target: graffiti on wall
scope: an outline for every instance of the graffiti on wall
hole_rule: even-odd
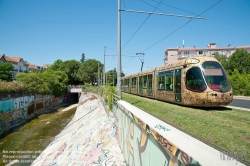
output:
[[[117,141],[115,137],[114,119],[112,120],[111,114],[109,118],[105,111],[103,106],[101,106],[101,101],[97,98],[93,99],[93,95],[87,96],[80,99],[80,103],[86,101],[83,105],[79,106],[78,107],[75,114],[76,115],[62,131],[50,144],[43,152],[33,163],[32,165],[69,165],[76,166],[80,165],[97,166],[110,166],[114,165],[125,166],[124,159],[123,157]]]
[[[37,102],[33,102],[33,100],[29,100],[29,98],[35,98],[32,96],[23,96],[25,97],[21,97],[13,99],[3,100],[5,101],[0,101],[0,132],[1,132],[5,129],[12,126],[14,124],[19,122],[36,113],[40,111],[46,110],[60,105],[66,103],[66,98],[63,96],[59,98],[53,98],[47,99]]]
[[[35,103],[35,112],[38,112],[44,110],[44,103],[43,105],[44,101],[39,102]]]
[[[117,115],[119,120],[118,122],[119,136],[120,146],[122,150],[128,164],[132,166],[139,165],[166,165],[170,166],[175,165],[201,165],[191,157],[157,132],[156,129],[161,130],[168,133],[169,129],[161,125],[157,125],[151,128],[148,125],[125,108],[118,103]]]
[[[22,109],[17,109],[19,110],[14,109],[16,110],[1,111],[0,109],[0,131],[5,128],[10,126],[26,118],[26,110]]]

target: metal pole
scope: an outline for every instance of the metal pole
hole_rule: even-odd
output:
[[[141,72],[142,70],[144,61],[143,63],[142,61]]]
[[[100,85],[102,86],[103,85],[102,74],[100,74]]]
[[[112,71],[113,83],[113,87],[114,85],[114,71]]]
[[[121,0],[118,0],[118,39],[117,43],[118,41],[118,46],[117,61],[117,85],[118,95],[121,99],[122,98],[121,83],[121,17],[120,12],[121,14],[120,6],[121,8],[120,1]]]
[[[136,53],[136,54],[139,58],[142,64],[141,67],[141,72],[143,67],[144,61],[144,55],[146,54],[142,53]],[[142,55],[142,59],[138,56],[138,55]]]
[[[104,60],[103,73],[103,86],[105,86],[105,58],[106,46],[104,46]]]
[[[98,88],[100,85],[100,77],[99,64],[99,60],[98,62]]]

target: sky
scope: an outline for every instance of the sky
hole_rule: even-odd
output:
[[[118,0],[0,0],[0,54],[4,54],[7,56],[18,56],[32,64],[41,66],[45,64],[53,64],[58,58],[63,61],[70,60],[75,60],[80,61],[83,52],[86,59],[95,59],[103,63],[105,54],[106,71],[117,68],[117,52],[118,44],[117,40],[118,36],[117,30],[118,20]],[[213,42],[222,47],[232,46],[250,46],[250,0],[160,0],[120,0],[121,4],[121,10],[130,10],[172,14],[207,18],[205,19],[196,19],[172,16],[168,16],[121,11],[121,28],[122,70],[126,75],[136,73],[141,70],[141,61],[144,61],[143,71],[149,69],[160,66],[164,64],[164,53],[167,48],[175,48],[178,46],[182,47],[184,40],[184,47],[193,47],[193,46],[205,48],[209,43]],[[136,56],[136,53],[144,53],[143,57]]]

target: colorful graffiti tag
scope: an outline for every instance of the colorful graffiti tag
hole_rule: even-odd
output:
[[[5,129],[10,128],[15,124],[19,122],[24,120],[32,115],[44,110],[47,110],[57,106],[59,106],[66,103],[66,100],[64,96],[63,96],[59,98],[51,98],[42,100],[37,102],[33,102],[33,100],[30,100],[30,103],[28,98],[35,98],[33,97],[23,96],[25,97],[22,97],[0,101],[0,133],[4,131]]]
[[[38,157],[32,164],[32,166],[53,165],[69,165],[76,166],[80,165],[97,166],[112,166],[110,165],[124,166],[126,165],[120,148],[118,142],[115,137],[116,128],[114,126],[114,117],[108,117],[102,104],[100,100],[95,96],[90,94],[80,98],[79,103],[84,103],[79,105],[77,109],[74,117],[68,125],[55,138],[50,144]]]
[[[165,165],[169,166],[176,165],[201,165],[187,154],[181,150],[176,146],[166,139],[155,130],[156,128],[160,130],[168,131],[170,130],[161,125],[156,125],[155,128],[149,126],[139,118],[123,107],[122,105],[118,104],[117,114],[118,122],[119,136],[120,146],[122,150],[128,164],[132,166],[139,165]]]

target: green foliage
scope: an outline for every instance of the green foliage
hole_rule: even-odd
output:
[[[67,88],[68,78],[65,72],[63,71],[45,71],[42,75],[43,79],[45,82],[45,83],[51,91],[52,94],[58,97],[66,93],[67,92]]]
[[[116,87],[112,86],[103,86],[105,87],[101,87],[100,90],[101,96],[103,97],[109,108],[109,110],[112,110],[113,108],[113,103],[112,94],[118,95],[117,94],[117,92]]]
[[[68,60],[64,62],[63,62],[62,66],[61,71],[64,71],[67,75],[69,80],[69,84],[75,85],[79,82],[76,81],[78,80],[77,78],[77,74],[80,67],[80,62],[75,60]]]
[[[246,74],[244,71],[241,75],[238,70],[239,69],[234,69],[233,73],[230,76],[229,74],[229,79],[231,83],[234,95],[239,95],[250,96],[250,81],[249,83],[250,78],[250,74]]]
[[[117,72],[115,68],[113,70],[109,70],[106,74],[107,80],[106,84],[112,86],[116,86],[117,84]],[[121,75],[122,77],[126,75],[122,72]]]
[[[50,70],[55,71],[64,71],[67,75],[68,79],[68,83],[74,85],[74,84],[78,84],[77,74],[80,66],[80,62],[79,62],[75,60],[68,60],[63,62],[63,61],[59,59],[57,60],[56,60],[52,66],[47,70],[52,71]]]
[[[4,94],[7,95],[15,93],[20,93],[25,91],[25,89],[23,83],[17,82],[9,82],[0,80],[0,94]]]
[[[92,83],[97,82],[98,76],[98,62],[99,62],[99,69],[100,73],[103,67],[103,64],[102,64],[98,61],[97,60],[93,59],[89,59],[87,60],[83,63],[80,64],[80,67],[78,72],[77,75],[78,80],[83,82],[86,83],[86,82],[88,83]]]
[[[24,84],[25,90],[26,88],[28,92],[34,94],[41,94],[45,95],[46,94],[50,94],[52,93],[48,87],[47,84],[43,79],[39,73],[30,72],[32,73],[22,74],[18,74],[16,78],[18,82],[22,82]]]
[[[220,54],[217,52],[214,54],[214,58],[215,58],[221,63],[224,68],[227,68],[228,64],[228,59],[226,55]]]
[[[17,80],[18,82],[22,82],[24,85],[24,87],[29,93],[46,95],[47,94],[52,94],[58,97],[66,93],[67,89],[67,86],[68,78],[65,72],[61,71],[59,71],[47,70],[40,74],[38,73],[34,73],[20,74],[17,76]]]
[[[80,60],[81,63],[84,63],[85,61],[85,55],[86,54],[82,53],[82,58]]]
[[[12,72],[11,72],[14,68],[12,64],[8,62],[0,62],[0,80],[12,81],[13,77],[12,79]]]
[[[59,59],[55,61],[48,69],[49,70],[57,70],[55,71],[61,70],[63,62],[63,61]]]
[[[238,69],[238,70],[241,75],[244,71],[249,74],[250,74],[250,53],[249,53],[246,51],[242,49],[238,49],[229,57],[227,65],[225,68],[231,75],[234,70],[234,69]]]
[[[228,58],[224,55],[217,53],[215,53],[214,57],[218,59],[225,69],[230,81],[233,91],[234,95],[241,95],[250,96],[250,53],[242,49],[238,49],[227,59]]]

